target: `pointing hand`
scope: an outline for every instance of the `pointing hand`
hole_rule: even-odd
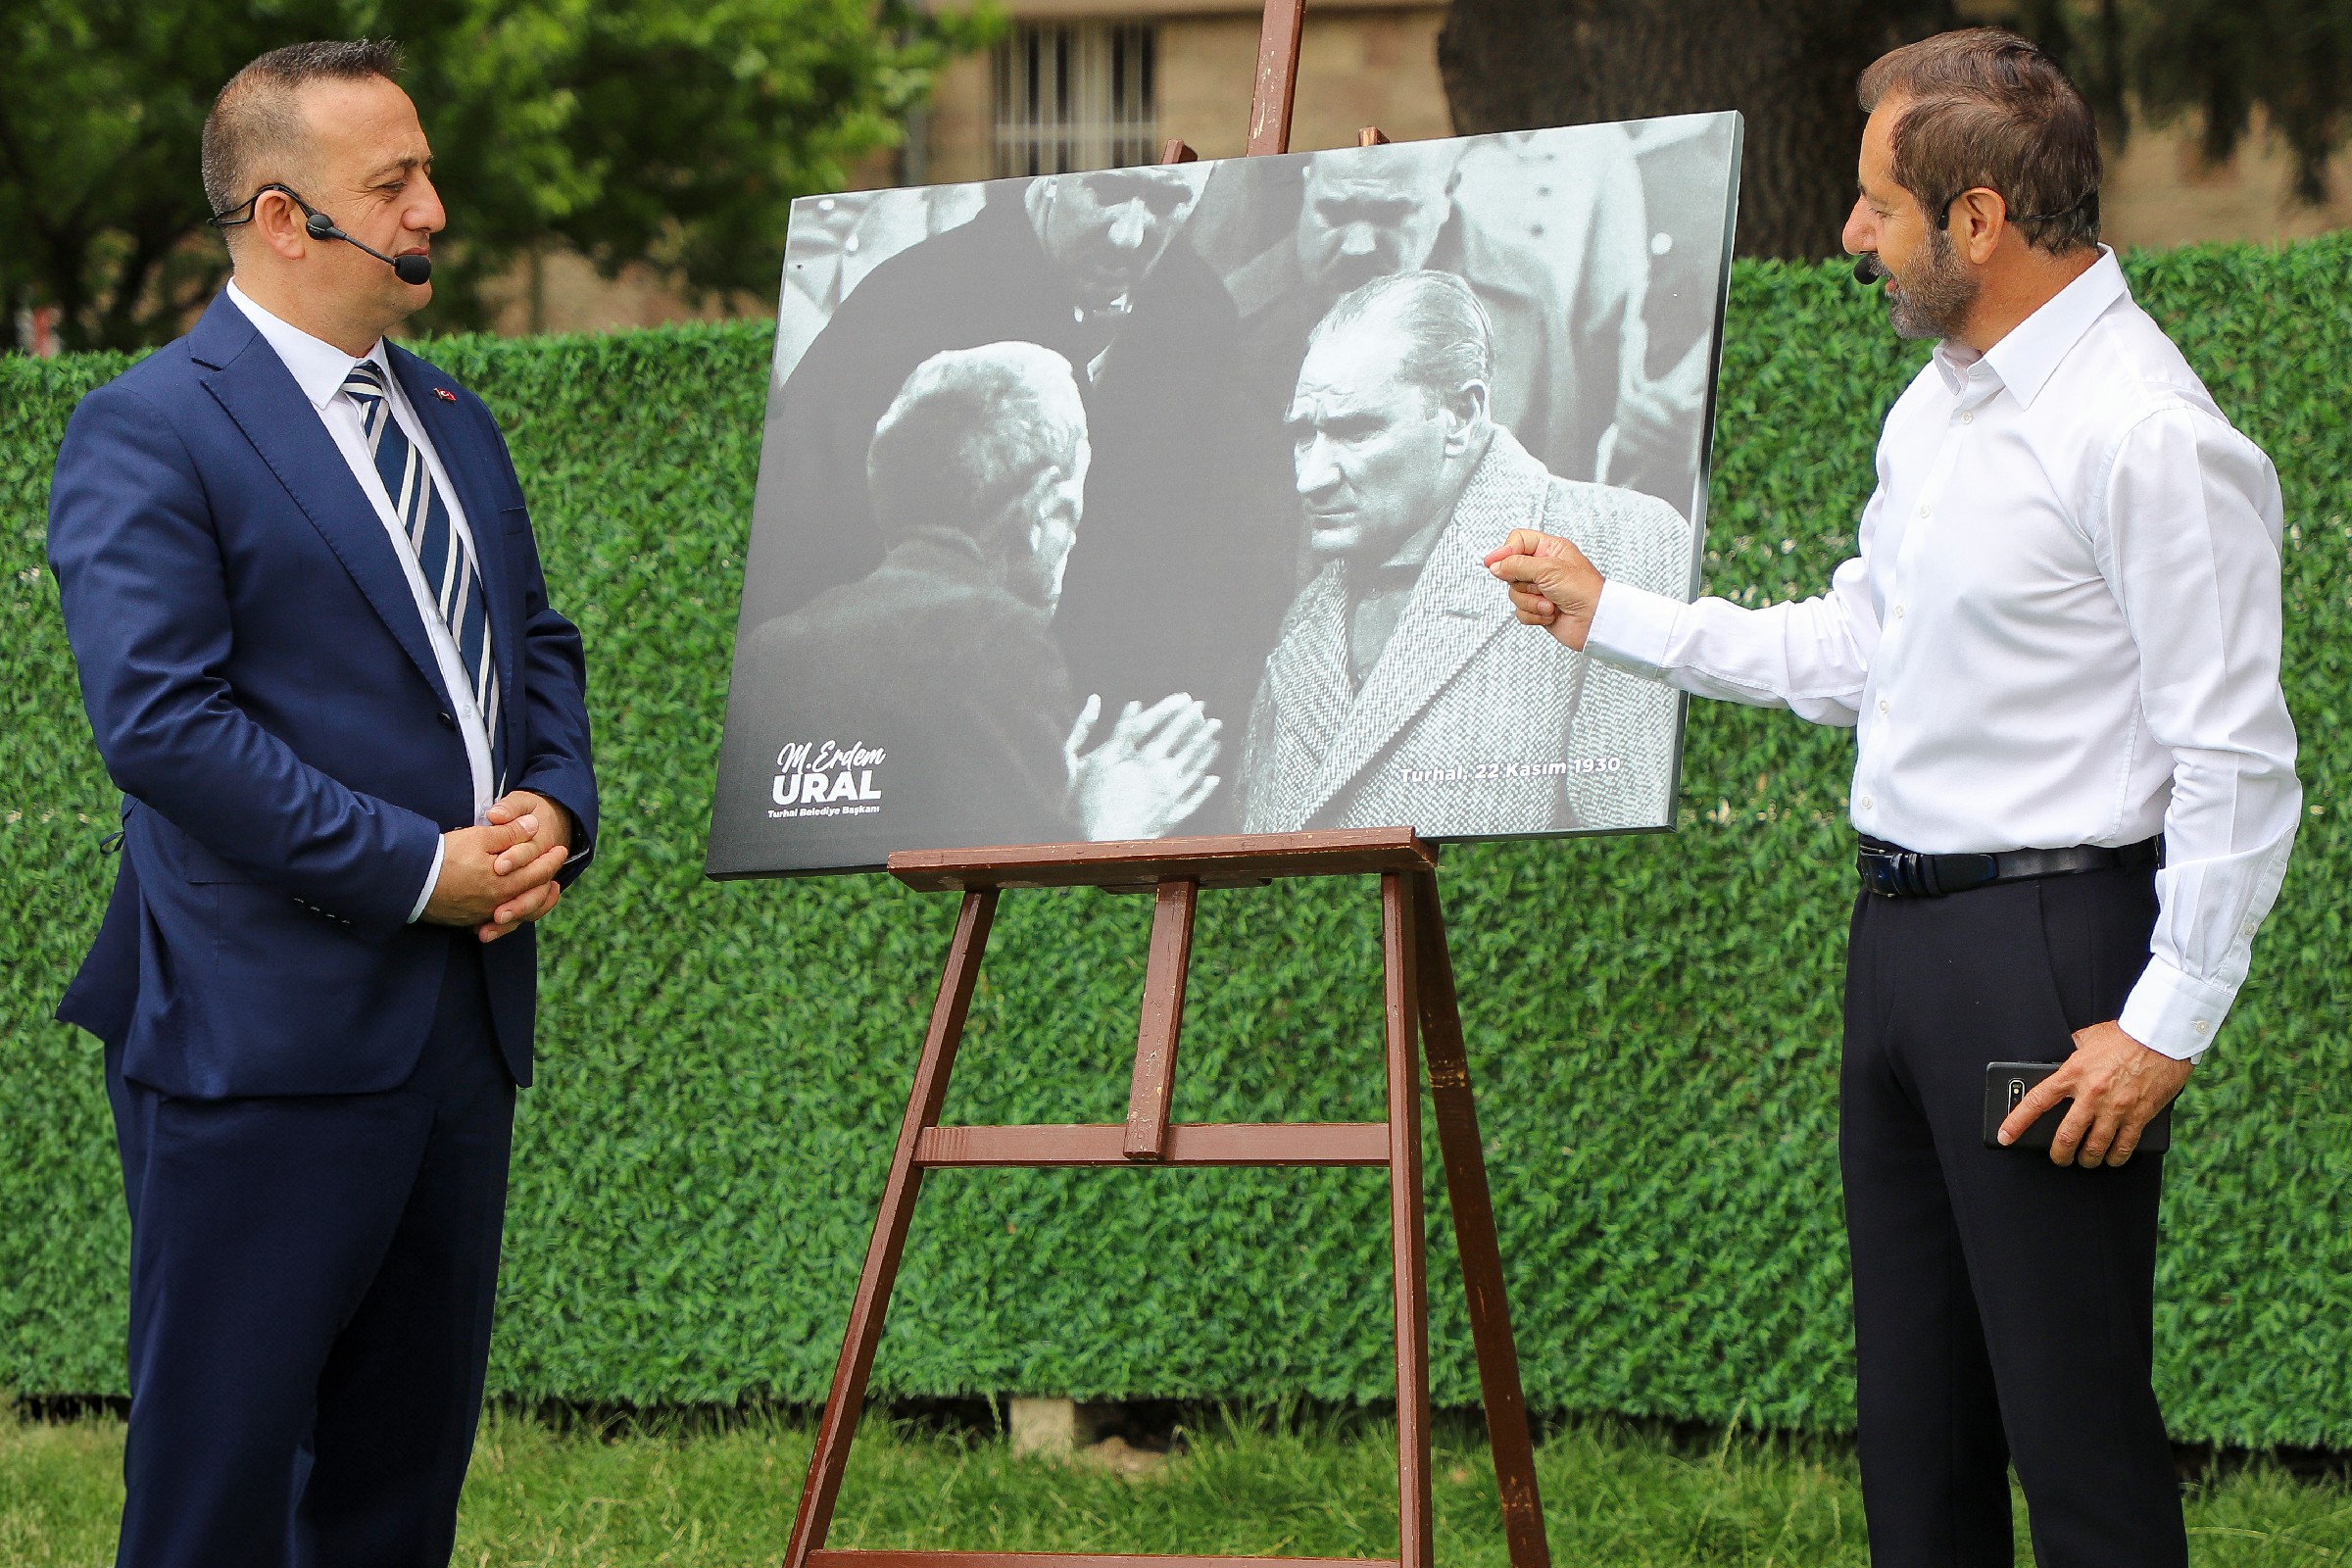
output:
[[[1508,586],[1512,608],[1521,623],[1547,627],[1555,638],[1573,650],[1583,651],[1605,579],[1573,542],[1528,528],[1512,530],[1503,545],[1486,557],[1485,564],[1496,578]]]

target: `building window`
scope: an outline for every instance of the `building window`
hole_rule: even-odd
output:
[[[1000,177],[1044,174],[1151,163],[1157,158],[1154,94],[1155,31],[1149,24],[1021,24],[996,53],[996,172]]]

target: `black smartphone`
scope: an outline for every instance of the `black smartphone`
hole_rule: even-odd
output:
[[[1992,1062],[1986,1067],[1982,1135],[1985,1148],[2000,1148],[1996,1136],[2001,1125],[2027,1095],[2058,1069],[2059,1062]],[[2073,1102],[2064,1099],[2032,1124],[2009,1148],[2048,1150]],[[2169,1149],[2172,1106],[2168,1104],[2145,1128],[2134,1152],[2161,1152]]]

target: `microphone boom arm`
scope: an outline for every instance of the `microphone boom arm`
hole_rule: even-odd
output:
[[[432,269],[430,257],[418,255],[390,256],[371,247],[341,229],[329,217],[316,209],[286,184],[272,181],[262,185],[245,204],[213,215],[209,220],[213,226],[224,228],[250,222],[261,195],[273,190],[284,195],[306,214],[305,229],[314,239],[342,241],[390,266],[403,282],[418,287],[429,281]]]

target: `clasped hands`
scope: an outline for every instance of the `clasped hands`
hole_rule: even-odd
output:
[[[489,808],[484,824],[444,833],[442,867],[421,918],[428,923],[471,928],[482,943],[492,942],[554,911],[563,892],[555,878],[569,857],[573,828],[569,813],[560,805],[531,791],[512,791]]]

